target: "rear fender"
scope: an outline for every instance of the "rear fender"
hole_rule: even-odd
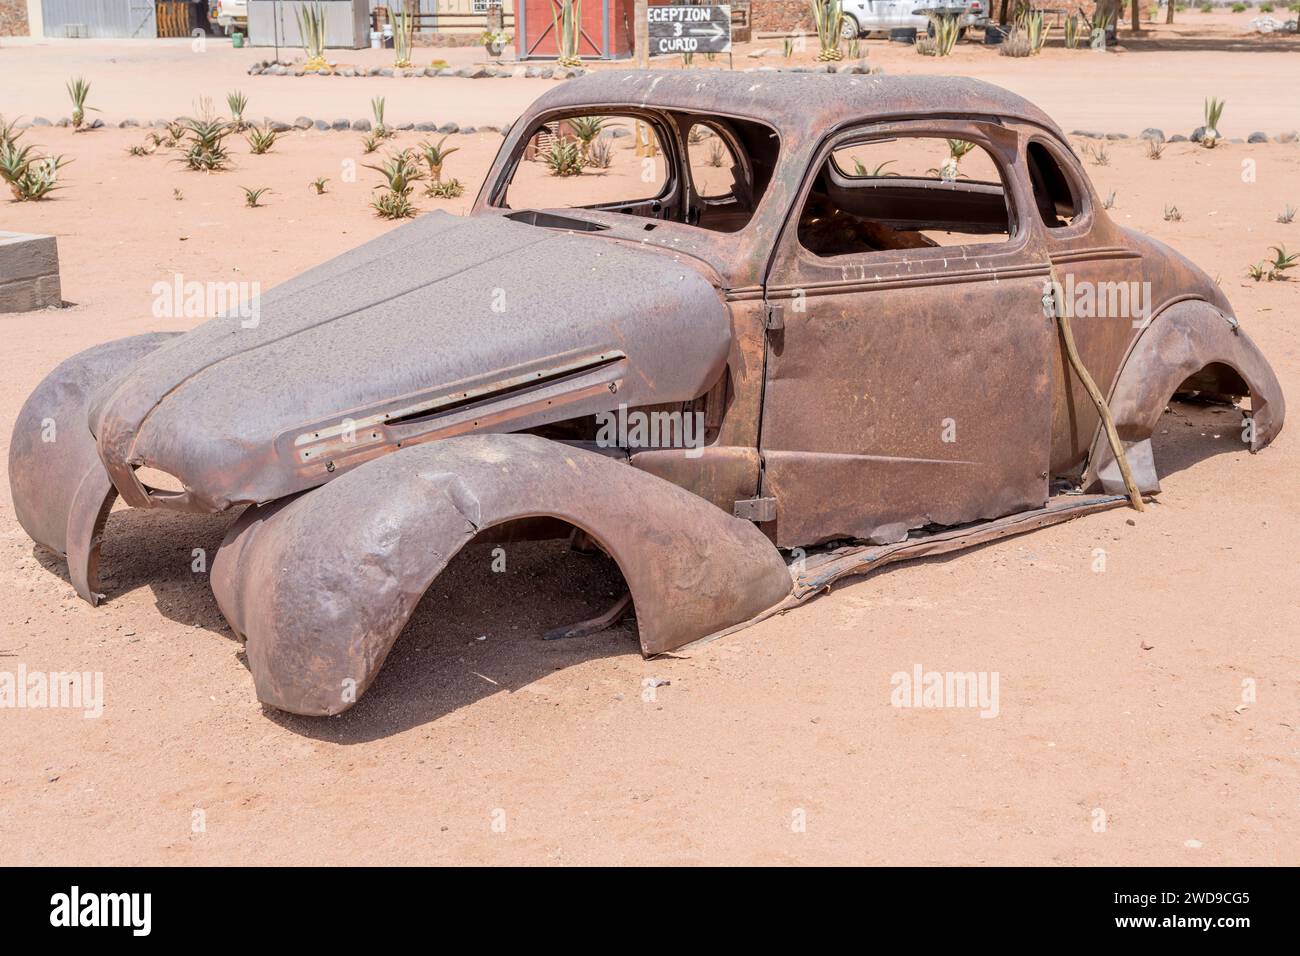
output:
[[[642,649],[647,655],[669,650],[749,619],[786,598],[792,579],[778,551],[756,527],[661,479],[609,457],[529,435],[497,434],[458,437],[404,449],[356,468],[314,491],[248,510],[230,530],[212,565],[212,585],[220,608],[235,631],[247,637],[247,656],[260,700],[285,711],[323,716],[347,710],[369,686],[423,594],[453,556],[481,531],[516,519],[545,516],[561,519],[588,532],[619,565],[636,607]]]
[[[1123,364],[1112,393],[1110,408],[1140,491],[1148,494],[1160,491],[1149,441],[1171,396],[1192,376],[1211,365],[1223,365],[1234,371],[1250,390],[1252,423],[1242,436],[1253,454],[1268,445],[1281,430],[1285,416],[1285,400],[1275,374],[1258,348],[1233,319],[1205,301],[1184,301],[1161,312],[1135,342]],[[1124,485],[1104,433],[1099,429],[1093,440],[1084,487],[1101,487],[1109,493],[1124,493]]]

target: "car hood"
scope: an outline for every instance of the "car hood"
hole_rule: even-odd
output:
[[[124,500],[139,507],[159,503],[191,510],[218,510],[242,502],[264,502],[314,486],[394,448],[469,431],[515,431],[625,406],[690,400],[706,391],[723,369],[731,334],[728,310],[719,291],[690,259],[589,234],[543,227],[492,214],[463,218],[436,212],[321,265],[261,295],[251,308],[209,321],[155,351],[97,390],[87,412],[100,456]],[[146,489],[140,467],[168,472],[184,490]]]

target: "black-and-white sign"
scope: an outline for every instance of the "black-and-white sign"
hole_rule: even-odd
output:
[[[647,9],[649,55],[669,55],[691,53],[722,53],[731,51],[731,9],[729,5],[700,6],[688,5],[649,5]]]

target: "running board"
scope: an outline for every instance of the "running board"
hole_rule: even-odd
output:
[[[695,641],[685,647],[707,642],[743,629],[799,606],[822,592],[829,591],[834,583],[845,577],[866,575],[890,564],[964,550],[999,539],[1018,535],[1093,513],[1129,505],[1126,495],[1098,494],[1094,495],[1060,495],[1050,499],[1045,507],[1017,513],[992,520],[937,532],[886,545],[852,545],[805,558],[802,572],[791,569],[793,581],[792,593],[783,601],[753,618]]]

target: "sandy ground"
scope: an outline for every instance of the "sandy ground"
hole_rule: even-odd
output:
[[[643,661],[631,622],[585,640],[545,644],[543,630],[602,610],[619,584],[610,566],[549,544],[510,547],[506,574],[491,574],[489,553],[472,547],[434,585],[366,698],[343,717],[315,721],[264,710],[203,575],[191,571],[193,548],[214,551],[230,518],[115,512],[103,554],[111,600],[94,610],[75,598],[60,562],[31,543],[14,519],[6,480],[0,488],[0,670],[103,671],[105,714],[96,720],[68,710],[0,710],[0,863],[753,863],[1294,864],[1300,861],[1300,586],[1294,547],[1300,537],[1299,448],[1294,425],[1258,457],[1242,452],[1235,413],[1175,406],[1155,437],[1165,492],[1144,515],[1120,510],[848,584],[795,613],[681,654]],[[151,317],[151,285],[178,272],[192,279],[254,279],[268,286],[388,229],[365,205],[375,173],[344,182],[345,161],[361,162],[360,134],[292,133],[262,158],[237,147],[235,170],[213,176],[186,172],[163,155],[128,157],[141,131],[32,130],[32,138],[75,159],[55,201],[0,205],[0,228],[58,234],[68,310],[1,316],[0,461],[20,402],[61,358],[105,339],[195,323]],[[1274,222],[1285,204],[1300,206],[1300,146],[1172,146],[1155,162],[1135,142],[1111,144],[1108,165],[1088,167],[1103,195],[1115,190],[1114,216],[1173,244],[1220,280],[1290,396],[1300,395],[1300,282],[1251,283],[1244,270],[1274,243],[1300,247],[1300,225]],[[998,672],[999,716],[985,720],[972,710],[891,707],[892,674],[924,670]],[[447,171],[470,186],[462,201],[417,200],[423,210],[466,208],[500,137],[459,136]],[[266,208],[244,208],[238,185],[270,185]],[[331,191],[318,198],[306,184],[329,175]],[[1181,208],[1183,222],[1163,221],[1168,203]],[[1093,572],[1098,547],[1106,551],[1106,571]]]
[[[1004,57],[977,41],[959,43],[952,56],[939,59],[919,56],[909,47],[875,37],[860,41],[867,62],[890,73],[943,73],[981,77],[1032,99],[1067,129],[1091,129],[1135,135],[1150,125],[1185,135],[1201,123],[1204,98],[1214,95],[1229,102],[1220,129],[1226,137],[1245,137],[1257,130],[1272,135],[1300,128],[1300,115],[1289,92],[1300,77],[1300,37],[1248,35],[1245,24],[1260,13],[1254,8],[1243,14],[1180,12],[1174,25],[1146,24],[1140,38],[1121,30],[1121,47],[1107,54],[1065,49],[1059,28],[1039,57],[1020,59]],[[274,55],[269,48],[233,49],[228,39],[207,38],[200,53],[186,40],[118,41],[0,39],[0,114],[43,115],[53,121],[70,113],[64,83],[70,76],[83,75],[92,82],[91,101],[107,124],[131,118],[143,121],[192,113],[197,99],[206,95],[221,105],[228,90],[237,88],[248,94],[250,118],[369,118],[371,96],[386,96],[389,122],[452,121],[466,126],[510,123],[526,105],[558,82],[543,79],[365,78],[247,76],[248,65]],[[781,39],[735,45],[735,69],[813,64],[816,40],[787,60],[783,57]],[[424,68],[437,57],[457,66],[486,61],[480,48],[415,48],[415,64]],[[392,66],[392,51],[329,51],[336,62],[367,66]],[[697,56],[693,69],[726,69],[726,56],[711,62]],[[664,57],[652,61],[655,68],[680,69],[680,58]],[[284,51],[283,58],[302,57],[301,51]],[[764,49],[771,54],[757,59],[748,54]],[[595,66],[599,68],[620,68],[627,62]]]

